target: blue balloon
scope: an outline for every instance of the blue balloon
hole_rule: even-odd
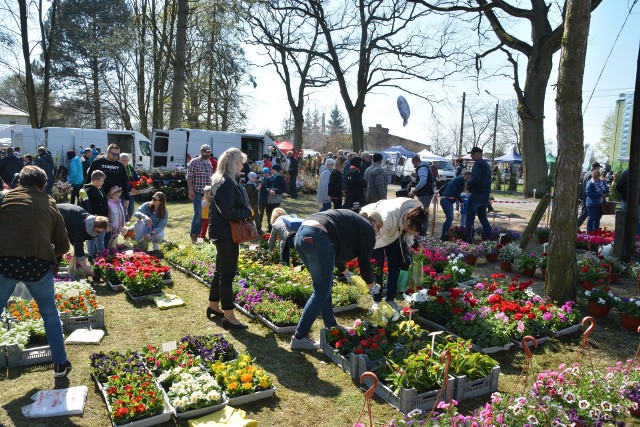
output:
[[[403,126],[406,126],[408,122],[408,119],[410,115],[410,108],[406,100],[403,96],[399,96],[397,99],[397,107],[401,116],[403,119]]]

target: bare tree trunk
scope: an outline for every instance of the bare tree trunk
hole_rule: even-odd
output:
[[[576,299],[576,265],[575,242],[578,190],[577,179],[580,175],[580,166],[583,155],[583,141],[584,137],[582,109],[582,91],[591,9],[591,0],[567,0],[565,24],[562,42],[562,51],[560,61],[556,103],[557,107],[558,149],[556,176],[555,204],[551,219],[551,230],[545,293],[554,300],[560,302]]]
[[[364,150],[364,133],[362,116],[363,112],[361,109],[354,108],[350,111],[348,111],[351,128],[352,144],[353,150],[358,153],[360,150]]]
[[[44,127],[48,125],[48,117],[50,106],[50,99],[51,91],[50,87],[51,77],[51,52],[56,41],[55,36],[57,30],[56,26],[57,14],[59,0],[54,0],[51,5],[49,12],[50,19],[48,24],[50,33],[46,34],[46,25],[43,18],[43,9],[42,0],[39,1],[39,20],[41,32],[41,40],[43,64],[43,96],[41,114],[40,125]]]
[[[146,91],[146,66],[147,44],[146,36],[147,30],[147,0],[142,0],[141,4],[141,8],[138,15],[139,28],[138,29],[138,53],[137,100],[138,112],[140,123],[140,130],[145,136],[149,136],[147,109],[148,101],[145,95]]]
[[[303,142],[303,133],[304,117],[303,110],[304,104],[304,100],[298,104],[298,108],[293,111],[294,125],[294,149],[299,152],[302,148]]]
[[[178,10],[177,23],[176,42],[174,56],[174,73],[170,122],[170,128],[176,128],[181,127],[183,113],[186,73],[186,46],[187,30],[189,10],[189,5],[188,0],[178,0]]]
[[[95,129],[102,129],[102,121],[100,100],[99,83],[99,74],[98,59],[95,57],[91,59],[92,80],[93,88],[92,92],[94,113],[95,121]]]
[[[40,125],[38,118],[38,111],[35,87],[31,65],[30,50],[28,32],[28,21],[26,0],[19,0],[20,25],[22,45],[22,50],[25,66],[26,94],[27,99],[28,111],[30,118],[31,126],[39,129]]]

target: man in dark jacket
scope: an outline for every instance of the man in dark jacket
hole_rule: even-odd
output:
[[[91,173],[95,170],[101,170],[106,176],[103,187],[105,194],[108,194],[110,189],[116,185],[123,189],[122,196],[125,211],[127,211],[129,202],[128,178],[125,166],[119,162],[120,152],[120,148],[115,144],[110,144],[107,150],[106,156],[102,158],[96,158],[92,163],[87,172],[87,176],[84,182],[89,183],[91,179]]]
[[[350,166],[345,179],[346,180],[345,199],[343,206],[344,209],[350,209],[357,212],[365,205],[365,191],[367,188],[367,183],[360,171],[360,168],[362,164],[362,159],[357,156],[351,158]]]
[[[69,240],[73,246],[76,261],[81,267],[87,276],[94,276],[92,269],[87,264],[84,249],[84,243],[107,231],[109,222],[107,217],[90,215],[88,212],[79,206],[67,203],[56,205],[63,217]]]
[[[446,218],[443,224],[441,236],[441,240],[445,241],[449,241],[449,230],[452,224],[454,215],[453,209],[454,203],[461,201],[461,194],[472,173],[465,168],[461,173],[448,183],[443,186],[441,190],[441,195],[440,204],[444,213]]]
[[[473,147],[471,151],[471,156],[474,163],[471,173],[471,177],[466,186],[469,193],[466,221],[465,225],[467,236],[467,242],[473,243],[473,228],[476,214],[483,228],[483,240],[489,240],[491,236],[491,226],[487,218],[486,214],[489,202],[492,178],[490,166],[487,161],[482,158],[482,149],[478,147]]]
[[[294,154],[292,150],[287,153],[287,158],[289,162],[289,193],[292,199],[297,199],[297,189],[296,182],[298,174],[299,165],[298,160]]]
[[[601,166],[598,162],[594,162],[591,167],[591,172],[585,173],[582,180],[580,184],[579,197],[581,204],[581,208],[579,216],[577,222],[577,228],[579,229],[587,218],[588,215],[586,203],[587,199],[586,192],[586,188],[588,183],[591,179],[593,171],[596,170],[600,171]]]
[[[374,153],[372,165],[367,168],[364,173],[364,177],[367,184],[367,188],[365,196],[365,200],[367,204],[375,203],[379,201],[387,198],[387,182],[386,175],[381,166],[381,163],[383,158],[380,153]]]
[[[52,194],[52,188],[54,184],[55,178],[55,167],[52,155],[44,146],[40,146],[37,151],[38,153],[36,158],[34,161],[34,165],[39,167],[44,170],[47,176],[47,184],[45,190],[46,193],[50,195]]]
[[[416,179],[417,181],[414,187],[409,193],[408,197],[412,197],[416,196],[426,210],[429,210],[434,193],[434,180],[431,168],[428,162],[423,162],[419,155],[414,155],[411,160],[415,170]]]
[[[87,173],[93,161],[92,156],[93,158],[93,153],[91,148],[85,148],[81,160],[82,162],[83,176],[85,179],[85,183],[87,180]]]
[[[0,160],[0,177],[5,184],[10,185],[12,182],[15,175],[20,172],[23,166],[23,160],[15,155],[14,149],[10,146],[7,150],[7,155]]]
[[[0,211],[0,288],[0,311],[5,307],[18,282],[23,282],[38,305],[39,311],[42,318],[54,365],[54,377],[65,377],[72,367],[67,359],[60,319],[54,295],[53,269],[57,263],[56,258],[65,254],[69,247],[63,219],[53,200],[43,192],[47,179],[44,170],[34,166],[27,166],[20,172],[19,187],[5,194]]]

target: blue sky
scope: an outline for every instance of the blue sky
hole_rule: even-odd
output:
[[[596,82],[617,35],[634,0],[604,0],[592,15],[583,91],[585,105],[595,86],[595,91],[585,114],[585,144],[596,144],[600,137],[601,125],[607,113],[613,110],[619,93],[633,88],[640,40],[640,6],[636,5],[625,26],[596,87]],[[398,90],[389,90],[368,96],[363,118],[365,128],[379,124],[390,128],[390,133],[429,144],[429,129],[433,124],[430,105],[418,98],[404,94]],[[255,71],[258,87],[247,91],[252,98],[247,124],[247,131],[260,132],[268,129],[277,133],[282,130],[283,120],[289,116],[289,108],[282,83],[270,66]],[[473,79],[463,80],[453,77],[455,89],[432,86],[429,90],[437,91],[440,96],[449,99],[448,105],[437,106],[436,110],[444,121],[459,122],[462,92],[467,92],[467,100],[475,98],[495,104],[495,100],[485,93],[485,89],[503,101],[515,98],[511,80],[502,78],[483,82],[478,90]],[[559,53],[554,56],[554,69],[547,92],[545,110],[545,140],[556,141],[555,111],[555,93],[551,85],[556,83]],[[309,104],[328,113],[335,102],[345,112],[337,88],[331,88],[311,94]],[[403,128],[396,106],[397,95],[405,95],[411,107],[411,117],[407,126]],[[491,59],[496,65],[504,61],[504,54],[498,53]],[[254,53],[249,52],[251,60],[258,60]]]

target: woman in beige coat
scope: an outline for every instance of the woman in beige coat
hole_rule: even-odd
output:
[[[376,238],[373,255],[381,273],[375,278],[378,283],[382,281],[382,269],[386,258],[388,271],[385,285],[381,292],[373,296],[374,302],[372,311],[382,299],[384,294],[387,302],[396,310],[400,310],[399,306],[394,302],[400,270],[407,269],[410,263],[409,246],[413,245],[413,238],[428,220],[428,213],[418,200],[407,198],[397,198],[380,201],[366,206],[360,212],[376,211],[382,216],[383,226]]]

